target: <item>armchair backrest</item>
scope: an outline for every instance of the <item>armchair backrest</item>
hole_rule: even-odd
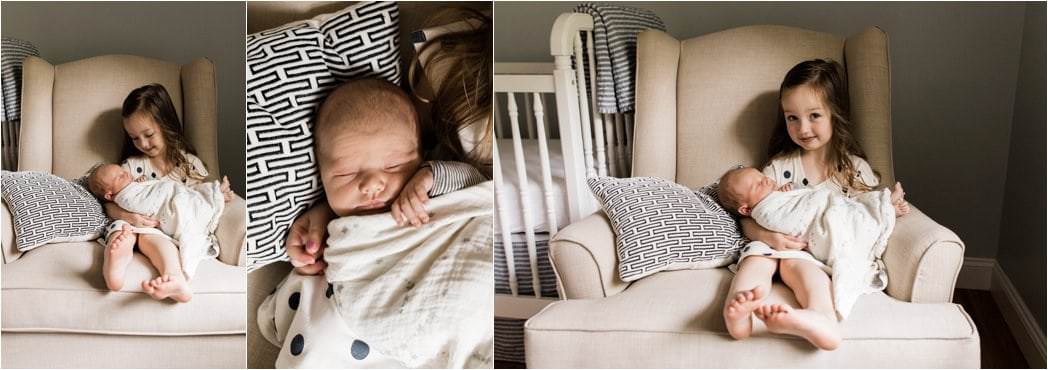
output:
[[[637,50],[637,100],[633,170],[634,176],[655,176],[671,180],[693,188],[711,183],[736,164],[760,167],[765,160],[768,142],[774,128],[778,104],[778,89],[787,71],[801,61],[819,58],[831,58],[845,65],[848,75],[853,133],[866,153],[871,166],[881,174],[881,185],[894,183],[891,149],[890,80],[887,35],[879,28],[869,28],[858,34],[845,39],[834,35],[789,27],[761,25],[736,28],[680,41],[661,31],[646,31],[639,35]]]
[[[214,65],[206,59],[198,59],[184,65],[130,55],[106,55],[55,65],[34,56],[25,60],[23,72],[22,122],[19,140],[19,160],[18,169],[48,172],[64,178],[78,178],[96,162],[116,163],[119,159],[125,138],[120,110],[124,99],[133,89],[151,83],[160,83],[168,90],[184,129],[187,139],[194,145],[199,157],[209,169],[211,180],[219,175],[217,155],[217,103]]]

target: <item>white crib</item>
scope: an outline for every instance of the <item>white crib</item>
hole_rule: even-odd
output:
[[[588,188],[586,178],[596,176],[629,177],[632,150],[633,114],[598,114],[595,108],[596,100],[588,91],[595,81],[593,50],[584,50],[583,45],[592,45],[592,19],[588,14],[566,13],[557,18],[551,33],[551,53],[555,63],[496,63],[494,80],[495,134],[493,145],[494,178],[496,189],[496,296],[495,317],[507,319],[527,319],[560,297],[559,287],[548,259],[548,241],[560,228],[592,213],[599,207]],[[588,61],[588,68],[576,68],[584,60]]]

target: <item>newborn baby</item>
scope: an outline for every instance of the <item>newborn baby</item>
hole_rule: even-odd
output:
[[[737,266],[746,258],[754,255],[772,258],[799,258],[812,261],[832,276],[835,308],[841,317],[845,317],[858,296],[870,290],[883,289],[886,284],[886,275],[877,264],[894,226],[895,218],[910,212],[908,204],[902,201],[904,193],[900,183],[892,190],[872,191],[850,198],[829,188],[810,188],[793,190],[790,184],[781,186],[754,168],[742,168],[730,171],[723,176],[718,190],[721,203],[731,212],[744,216],[749,216],[766,229],[788,235],[799,236],[808,242],[808,248],[801,250],[774,250],[760,242],[752,242],[742,250]]]
[[[167,180],[132,181],[130,174],[117,164],[105,164],[92,169],[88,176],[88,188],[96,196],[113,202],[128,211],[152,217],[159,221],[159,230],[178,246],[180,262],[184,276],[162,276],[149,282],[143,282],[143,289],[152,296],[157,289],[172,290],[172,298],[178,301],[187,301],[191,295],[185,281],[192,277],[200,261],[218,256],[218,249],[209,237],[216,228],[225,203],[233,199],[233,193],[230,189],[228,179],[224,178],[222,182],[214,181],[201,183],[191,187],[177,181]],[[123,274],[115,269],[104,269],[107,280],[113,278],[107,274]],[[162,272],[163,261],[156,261],[151,257],[151,262]]]

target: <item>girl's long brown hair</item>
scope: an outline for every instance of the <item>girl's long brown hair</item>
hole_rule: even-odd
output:
[[[149,115],[157,125],[161,131],[165,149],[162,155],[168,167],[168,173],[177,173],[198,180],[202,180],[182,153],[183,151],[195,155],[195,148],[184,138],[181,124],[167,90],[160,84],[154,83],[137,88],[128,95],[122,104],[122,118],[126,120],[138,111]],[[125,141],[121,158],[121,162],[130,157],[144,155],[134,144],[125,131]]]
[[[872,190],[872,186],[866,183],[857,175],[858,171],[850,159],[850,154],[866,160],[866,155],[851,132],[850,105],[845,68],[839,63],[832,60],[816,59],[802,62],[792,68],[786,75],[780,87],[776,127],[770,139],[767,155],[768,161],[765,166],[775,159],[793,154],[803,149],[790,138],[787,129],[787,124],[781,102],[784,91],[805,85],[816,91],[830,111],[832,135],[830,142],[828,177],[845,188],[863,192]],[[874,175],[879,178],[879,174],[874,170]]]
[[[486,118],[490,125],[492,114],[492,23],[491,17],[479,11],[466,8],[449,8],[437,13],[426,22],[428,26],[447,24],[463,20],[469,25],[466,30],[449,32],[429,39],[418,51],[418,56],[437,47],[423,68],[416,57],[409,67],[409,84],[415,97],[430,104],[430,116],[423,130],[423,146],[432,148],[431,154],[438,158],[466,161],[490,177],[492,132],[489,126],[482,138],[468,154],[462,147],[458,133],[464,127]],[[423,80],[426,74],[437,73],[436,66],[444,66],[447,70],[442,81],[432,97],[419,96],[421,86],[425,83],[433,84]],[[418,73],[421,66],[423,73]]]

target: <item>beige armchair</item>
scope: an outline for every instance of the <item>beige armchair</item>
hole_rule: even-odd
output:
[[[186,304],[154,301],[142,292],[138,283],[157,274],[145,257],[138,253],[128,268],[123,291],[109,293],[101,273],[103,247],[95,242],[50,243],[22,254],[13,246],[11,216],[6,206],[0,211],[3,229],[2,302],[2,363],[3,367],[44,368],[146,368],[167,367],[196,368],[245,368],[245,269],[238,266],[244,244],[246,209],[242,197],[228,204],[219,224],[220,258],[203,262],[190,284],[196,296]],[[19,170],[44,171],[65,178],[78,178],[97,161],[118,162],[124,136],[120,113],[121,104],[130,90],[154,81],[167,87],[186,132],[213,179],[221,175],[217,158],[217,104],[214,64],[203,58],[184,65],[129,55],[108,55],[55,65],[37,57],[27,59],[24,65]]]
[[[950,303],[965,246],[957,236],[914,207],[913,212],[899,220],[884,256],[890,281],[886,291],[862,296],[848,319],[842,322],[843,342],[836,351],[819,351],[800,338],[770,334],[756,318],[754,336],[739,342],[728,335],[722,319],[723,304],[733,276],[726,268],[662,272],[629,284],[619,280],[613,230],[603,211],[566,227],[550,242],[550,255],[566,300],[552,304],[527,322],[524,332],[528,367],[663,367],[832,367],[980,367],[979,337],[975,326],[961,306]],[[680,41],[660,31],[642,32],[638,42],[636,137],[633,166],[635,176],[657,176],[695,188],[711,183],[733,164],[760,166],[774,125],[778,87],[787,70],[800,61],[816,58],[832,58],[847,65],[855,134],[885,185],[894,183],[891,146],[890,71],[887,34],[873,27],[849,38],[783,26],[754,26],[737,28]],[[780,282],[775,283],[768,300],[797,306],[791,292]]]

